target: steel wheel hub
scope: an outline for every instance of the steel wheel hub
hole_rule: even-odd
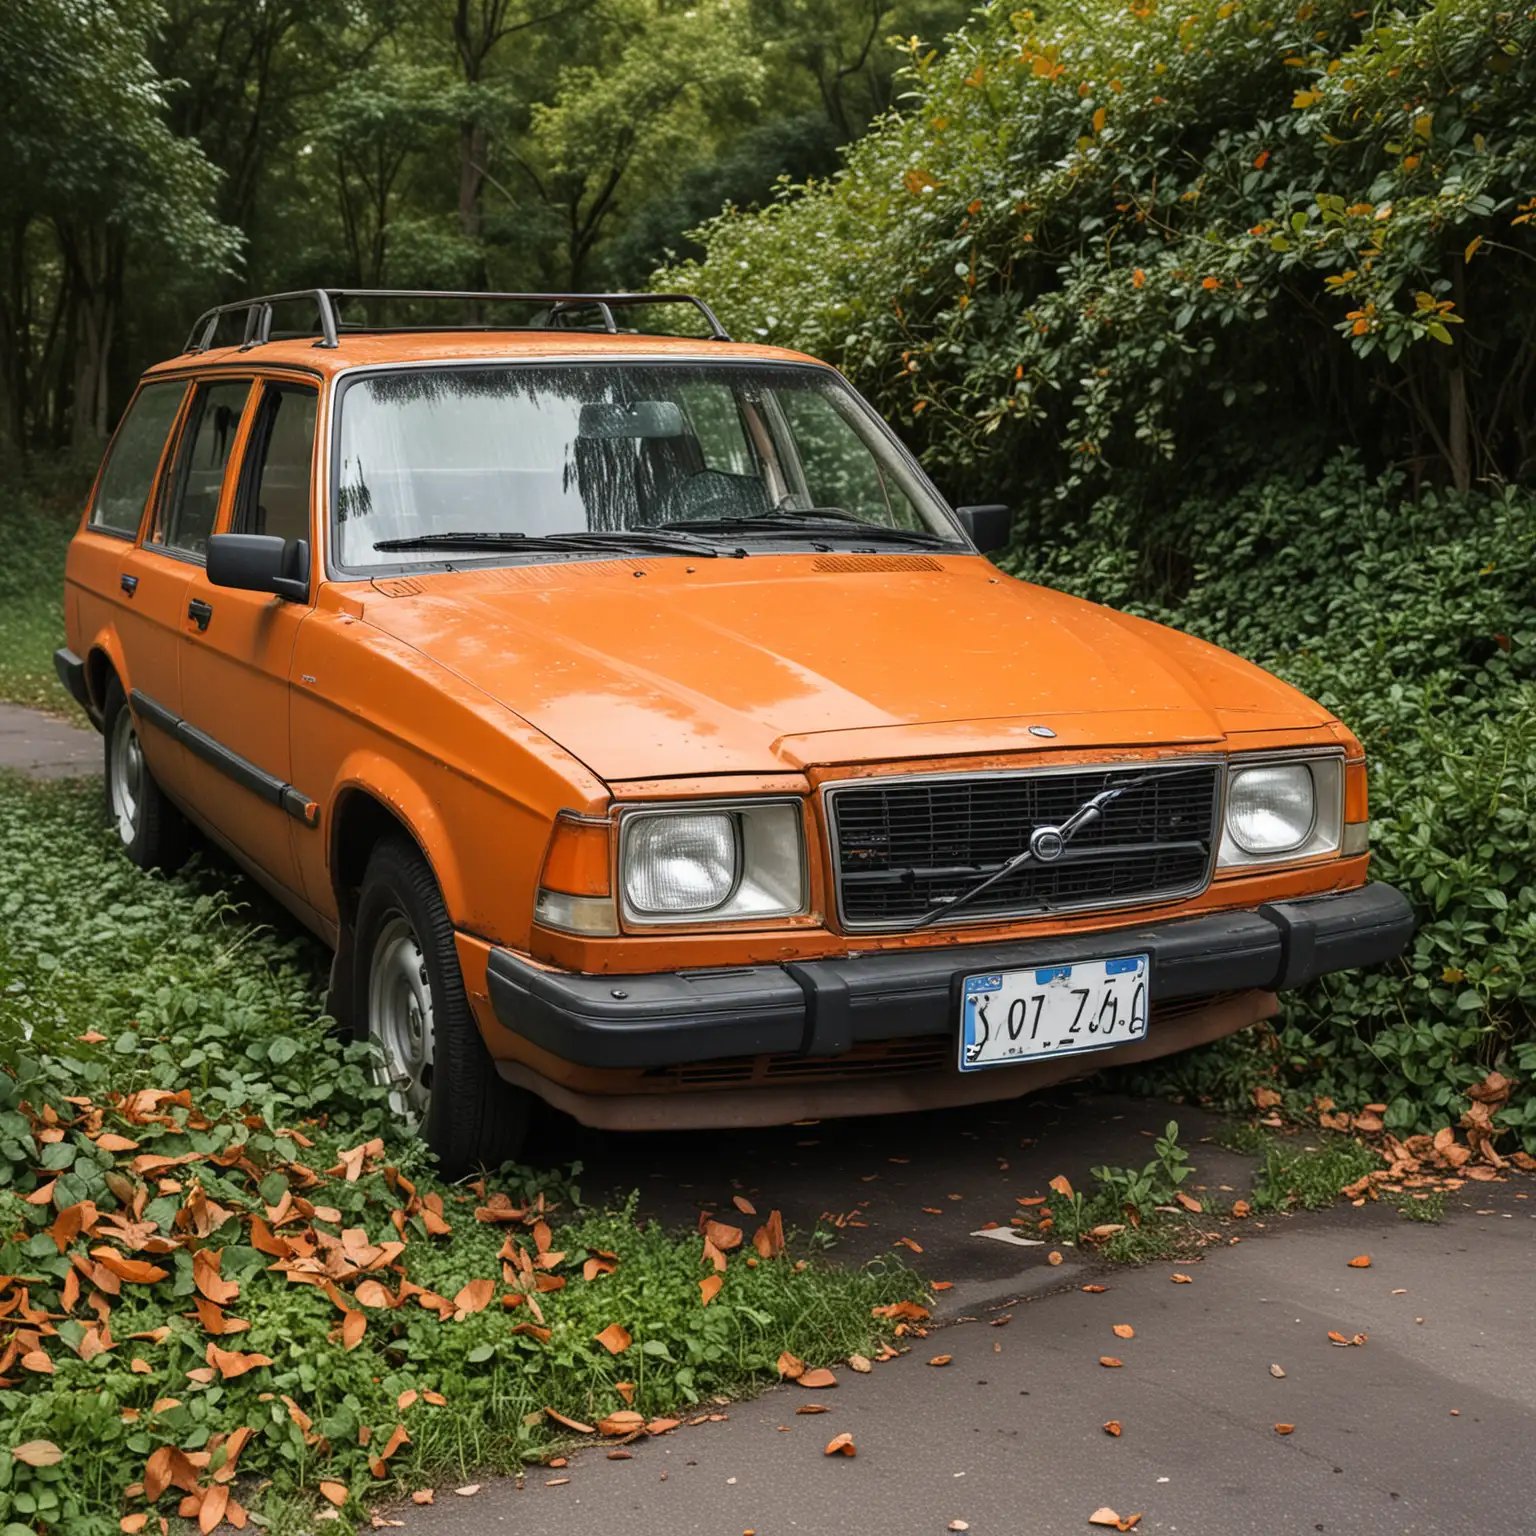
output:
[[[425,1119],[430,1101],[435,1047],[433,1011],[427,965],[410,923],[403,915],[392,915],[378,934],[370,961],[368,991],[368,1034],[377,1051],[372,1070],[374,1081],[388,1088],[391,1111],[410,1129],[418,1128]]]
[[[111,772],[111,807],[121,841],[126,845],[132,844],[138,830],[145,770],[139,738],[129,708],[120,709],[114,721],[110,750]]]

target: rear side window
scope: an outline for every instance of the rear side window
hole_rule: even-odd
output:
[[[136,537],[169,433],[188,388],[183,380],[152,382],[140,388],[113,437],[89,521],[91,527],[132,537]]]
[[[250,379],[199,384],[181,433],[169,497],[163,497],[153,542],[195,556],[203,556],[220,505],[226,473],[251,385]]]
[[[278,536],[286,540],[310,538],[310,500],[318,394],[305,386],[270,383],[265,386],[245,452],[239,500],[233,526],[235,532]]]

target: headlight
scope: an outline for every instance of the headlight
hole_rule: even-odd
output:
[[[702,917],[714,921],[794,915],[806,908],[801,804],[797,801],[776,801],[763,804],[631,811],[622,820],[620,864],[625,917],[641,923],[673,922]]]
[[[1286,761],[1273,759],[1244,766],[1239,759],[1229,767],[1224,832],[1218,865],[1224,867],[1309,857],[1338,852],[1342,829],[1343,764],[1338,756],[1320,756]]]

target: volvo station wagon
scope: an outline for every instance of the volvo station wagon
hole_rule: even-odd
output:
[[[950,507],[894,433],[835,370],[806,355],[731,341],[705,305],[684,295],[388,294],[333,289],[253,298],[200,316],[183,353],[148,370],[120,422],[69,552],[61,677],[104,735],[106,806],[127,856],[144,867],[175,868],[196,828],[334,948],[329,1010],[364,1041],[394,1110],[454,1174],[516,1155],[541,1100],[593,1127],[706,1129],[978,1104],[1210,1041],[1275,1014],[1278,991],[1400,954],[1412,930],[1407,900],[1369,877],[1367,775],[1360,743],[1332,713],[1251,664],[1186,635],[1009,577],[986,557],[1010,542],[1009,508]]]

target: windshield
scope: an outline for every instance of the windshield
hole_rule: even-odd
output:
[[[695,531],[700,538],[852,546],[864,542],[960,543],[936,498],[849,389],[832,372],[812,367],[608,362],[602,364],[420,368],[358,375],[345,388],[340,409],[335,559],[348,570],[445,560],[444,541],[464,534],[466,547],[503,538],[501,559],[514,541],[667,529]]]

